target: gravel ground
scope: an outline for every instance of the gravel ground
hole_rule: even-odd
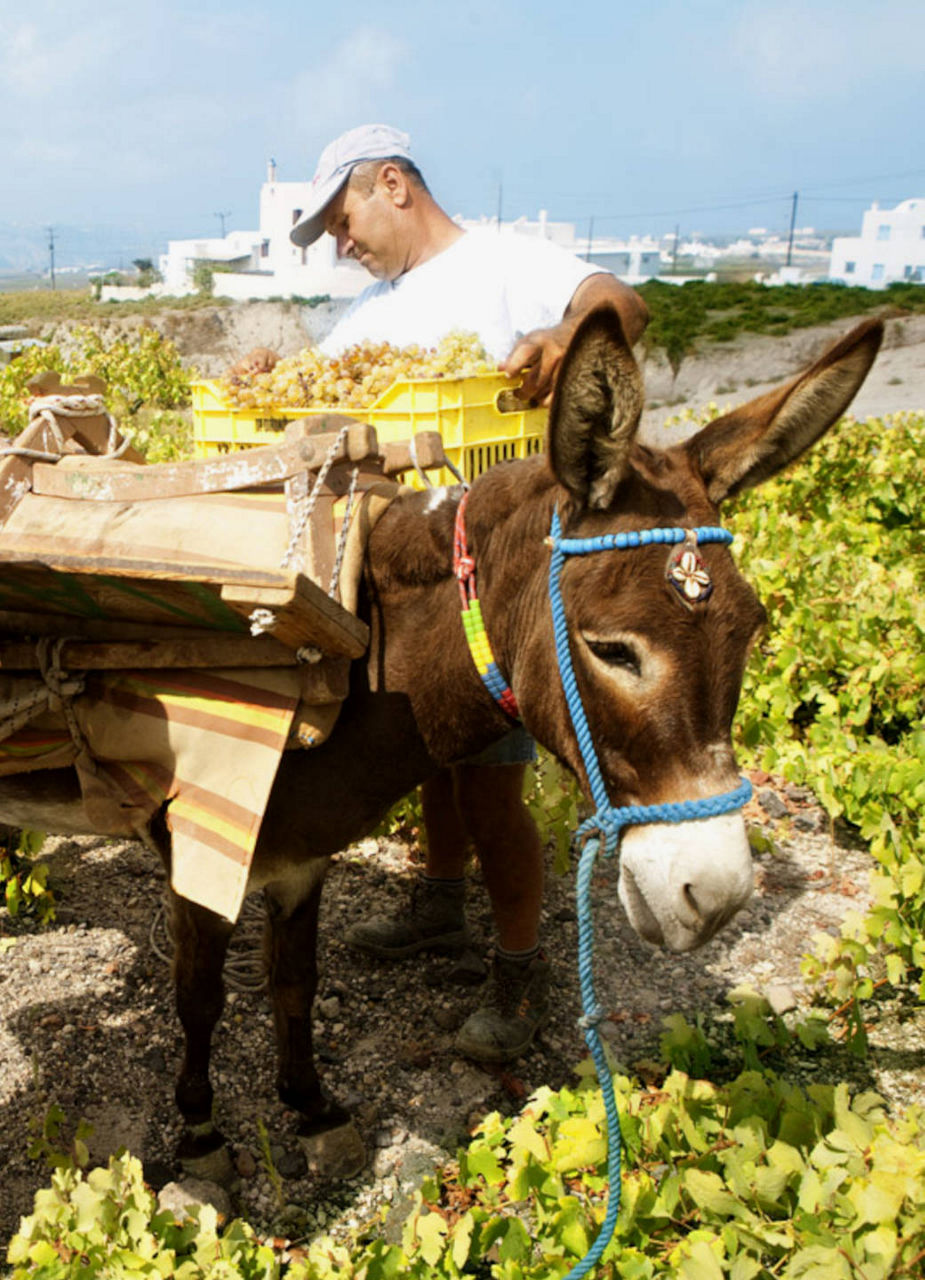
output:
[[[230,1207],[261,1229],[301,1236],[368,1219],[376,1206],[390,1202],[399,1222],[411,1187],[458,1146],[481,1116],[494,1109],[510,1112],[538,1085],[567,1083],[585,1050],[578,1028],[574,878],[550,876],[544,928],[556,978],[555,1011],[534,1053],[503,1070],[478,1067],[453,1053],[453,1032],[478,1001],[478,987],[449,984],[449,961],[427,958],[403,965],[376,962],[349,952],[340,939],[358,911],[400,907],[415,869],[412,852],[401,842],[369,839],[338,856],[326,887],[321,936],[322,981],[315,1010],[318,1051],[328,1088],[354,1113],[371,1156],[365,1173],[339,1185],[309,1176],[291,1121],[275,1097],[272,1031],[266,1000],[260,991],[232,991],[217,1035],[214,1062],[218,1121],[233,1146],[237,1172]],[[6,1242],[49,1172],[26,1155],[31,1125],[56,1100],[72,1123],[84,1116],[95,1126],[90,1151],[98,1163],[123,1143],[144,1160],[147,1179],[157,1188],[175,1176],[171,1153],[179,1130],[171,1093],[180,1046],[164,952],[163,873],[143,847],[123,840],[57,838],[46,849],[60,905],[57,924],[43,930],[0,917],[0,931],[13,939],[0,953],[0,1234]],[[835,930],[848,909],[864,909],[869,859],[862,849],[832,839],[827,820],[805,793],[761,781],[749,810],[751,825],[771,837],[771,848],[756,857],[757,883],[754,899],[721,936],[695,955],[658,953],[632,935],[617,900],[615,866],[603,863],[594,888],[598,997],[611,1014],[604,1026],[618,1060],[629,1069],[656,1051],[663,1016],[722,1008],[729,988],[746,982],[786,1002],[791,994],[805,1003],[798,965],[816,930]],[[880,1011],[868,1060],[797,1058],[787,1069],[807,1078],[849,1078],[856,1088],[875,1087],[896,1108],[925,1101],[925,1009],[898,1001]],[[473,874],[470,900],[473,929],[483,946],[473,967],[490,944],[490,916],[484,888]],[[260,917],[259,899],[242,919],[232,959],[244,977]],[[271,1163],[261,1149],[260,1124],[269,1135]]]

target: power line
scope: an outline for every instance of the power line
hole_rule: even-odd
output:
[[[793,244],[798,198],[799,193],[795,191],[792,198],[793,201],[792,206],[786,262],[787,267],[791,266]]]
[[[49,251],[50,273],[51,288],[54,292],[56,288],[55,275],[55,251],[54,228],[50,226],[48,228],[48,245]]]

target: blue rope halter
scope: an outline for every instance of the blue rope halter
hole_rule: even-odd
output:
[[[742,807],[752,795],[751,785],[744,777],[734,790],[709,798],[661,804],[611,807],[574,674],[559,578],[567,556],[661,544],[668,545],[691,541],[691,530],[673,527],[619,533],[584,539],[562,538],[558,509],[553,512],[549,540],[552,551],[549,575],[549,591],[560,676],[596,812],[579,827],[575,838],[583,843],[576,879],[576,897],[578,920],[578,965],[583,1012],[580,1022],[595,1066],[604,1101],[608,1133],[608,1182],[610,1190],[604,1223],[588,1254],[566,1275],[565,1280],[581,1280],[598,1261],[614,1233],[619,1209],[621,1185],[621,1147],[619,1121],[612,1080],[598,1029],[604,1013],[596,998],[593,980],[593,928],[590,905],[590,885],[595,860],[603,840],[605,856],[616,853],[624,827],[659,822],[680,822],[716,816]],[[731,543],[732,535],[721,527],[707,526],[692,530],[696,543]]]

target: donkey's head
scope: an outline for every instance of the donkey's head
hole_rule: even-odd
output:
[[[569,557],[560,575],[571,662],[611,806],[664,804],[713,797],[739,784],[730,733],[747,656],[766,615],[723,543],[667,543],[659,540]],[[778,390],[728,413],[678,446],[658,451],[634,442],[643,403],[641,379],[615,312],[603,309],[586,318],[578,330],[563,363],[550,416],[548,455],[559,489],[559,513],[564,538],[583,539],[640,531],[718,526],[718,507],[727,497],[771,477],[816,441],[843,413],[871,366],[883,332],[877,321],[861,324],[806,372]],[[679,951],[705,943],[744,903],[752,889],[752,868],[744,821],[737,811],[693,821],[630,826],[622,840],[620,893],[633,926],[646,939]],[[530,728],[571,766],[587,786],[589,780],[558,679],[550,679],[548,630],[521,656],[514,690]],[[748,547],[738,553],[747,570]]]

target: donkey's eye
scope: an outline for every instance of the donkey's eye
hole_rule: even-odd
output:
[[[594,638],[585,636],[585,640],[590,650],[597,658],[611,666],[625,669],[637,677],[641,675],[641,661],[638,653],[632,645],[623,641]]]

